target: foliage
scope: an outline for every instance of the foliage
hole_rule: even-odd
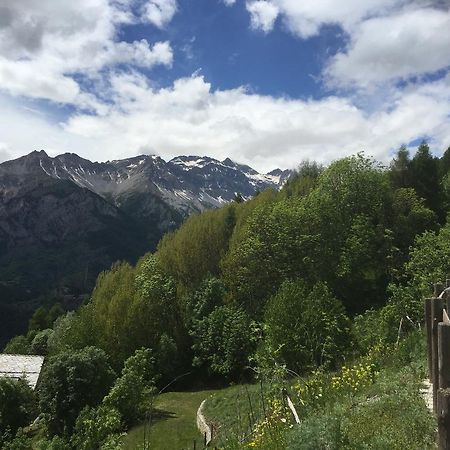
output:
[[[87,347],[78,351],[68,351],[49,358],[42,372],[39,388],[39,401],[40,409],[45,415],[50,431],[55,434],[70,433],[78,415],[85,406],[96,406],[108,392],[116,376],[109,363],[108,358],[102,350],[94,347]]]
[[[60,303],[56,303],[48,310],[42,306],[36,309],[31,318],[29,322],[28,332],[33,334],[46,329],[51,328],[53,324],[57,318],[64,314],[64,311]]]
[[[449,221],[437,232],[426,232],[416,239],[415,246],[411,249],[410,260],[405,267],[411,281],[410,284],[417,289],[421,296],[429,296],[432,291],[433,283],[445,280],[450,273],[450,223]]]
[[[8,378],[0,378],[0,435],[4,433],[8,430],[14,434],[19,428],[30,424],[36,413],[36,400],[33,392],[24,379],[15,380]]]
[[[155,393],[156,375],[155,359],[150,349],[140,349],[126,361],[121,375],[116,381],[110,392],[104,399],[104,404],[117,410],[127,425],[135,424],[138,420],[143,418],[146,411],[151,408],[151,403]]]
[[[221,258],[228,248],[228,242],[235,224],[235,205],[231,204],[217,211],[208,211],[200,215],[192,215],[177,232],[166,235],[158,245],[158,256],[165,271],[184,286],[195,287],[208,275],[217,275],[219,271],[219,265]]]
[[[418,392],[418,385],[412,372],[407,368],[399,372],[385,373],[376,386],[371,387],[377,394],[367,396],[368,390],[355,397],[343,397],[333,406],[324,409],[320,409],[304,418],[299,426],[289,431],[289,442],[288,449],[336,449],[375,448],[403,449],[408,448],[434,448],[434,420],[428,412],[424,403]]]
[[[37,332],[30,345],[30,353],[37,355],[47,355],[48,351],[48,344],[49,338],[53,335],[54,331],[51,329],[44,329],[44,330]]]
[[[193,348],[195,356],[194,364],[198,366],[205,366],[207,370],[210,374],[216,374],[224,376],[229,379],[234,379],[241,374],[248,361],[251,350],[250,334],[249,329],[249,320],[245,312],[240,308],[233,306],[218,306],[210,314],[205,317],[194,322],[191,333],[193,340]]]
[[[103,405],[94,408],[90,407],[85,407],[81,412],[76,421],[73,434],[71,440],[72,446],[78,450],[87,450],[111,448],[111,442],[113,438],[121,435],[122,426],[120,413],[116,409]]]
[[[30,353],[30,345],[27,338],[24,336],[15,336],[7,343],[3,351],[3,353],[14,354],[23,354],[25,355]]]
[[[349,322],[342,305],[331,293],[326,284],[318,283],[311,287],[299,278],[297,281],[285,281],[275,296],[269,301],[265,317],[265,322],[267,326],[267,338],[268,344],[275,348],[280,347],[280,355],[290,369],[301,373],[312,367],[322,365],[333,365],[342,357],[349,343]]]

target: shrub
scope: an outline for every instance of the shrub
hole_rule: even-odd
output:
[[[97,406],[109,390],[114,380],[115,375],[104,352],[96,347],[88,347],[78,351],[69,351],[63,352],[49,359],[44,367],[39,388],[39,401],[41,410],[46,416],[49,428],[52,433],[59,434],[65,432],[69,435],[78,415],[85,406]]]
[[[76,421],[73,434],[71,440],[72,446],[78,450],[90,450],[103,448],[103,444],[111,439],[111,436],[119,435],[122,427],[120,414],[115,408],[111,408],[105,405],[102,405],[96,408],[87,407],[82,410]]]
[[[36,413],[36,405],[34,393],[25,381],[21,379],[17,380],[6,378],[0,378],[0,434],[8,430],[14,434],[21,427],[29,425]]]
[[[325,283],[318,283],[310,288],[303,280],[299,279],[295,281],[287,281],[283,283],[276,295],[271,298],[268,304],[265,316],[265,320],[267,327],[267,343],[274,348],[280,347],[280,355],[289,368],[298,372],[304,372],[309,368],[324,365],[334,365],[343,355],[349,343],[349,322],[341,302],[332,295]]]

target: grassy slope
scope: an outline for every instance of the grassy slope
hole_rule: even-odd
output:
[[[150,429],[142,425],[132,428],[124,440],[124,450],[142,449],[144,441],[144,428],[147,438],[147,442],[150,441],[149,449],[156,450],[164,450],[171,449],[175,450],[188,449],[192,449],[194,439],[197,440],[197,448],[199,448],[202,438],[196,426],[196,413],[202,401],[210,396],[215,391],[198,391],[194,392],[171,392],[160,395],[155,401],[156,414],[153,423]]]

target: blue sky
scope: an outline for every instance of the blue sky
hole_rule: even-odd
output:
[[[150,41],[170,40],[174,51],[174,62],[171,68],[164,67],[156,68],[148,75],[163,86],[167,86],[179,78],[189,76],[198,70],[217,89],[231,89],[244,85],[248,86],[254,91],[264,95],[285,96],[296,98],[319,98],[325,94],[319,80],[323,64],[329,54],[335,53],[336,49],[344,44],[344,35],[339,27],[324,27],[320,34],[307,40],[302,40],[278,26],[270,33],[249,29],[249,16],[244,3],[239,3],[231,8],[220,2],[208,0],[184,0],[178,2],[179,10],[166,30],[160,30],[148,25],[124,27],[123,38],[128,41],[145,38]]]
[[[180,154],[202,154],[222,159],[228,157],[266,172],[276,167],[295,167],[302,159],[315,159],[324,163],[362,150],[386,163],[400,144],[410,145],[412,151],[420,139],[426,137],[435,153],[439,154],[450,145],[450,14],[447,2],[440,0],[303,0],[88,0],[64,2],[57,0],[0,0],[0,161],[16,157],[42,147],[51,155],[69,151],[94,160],[123,158],[141,153],[155,153],[167,159]]]

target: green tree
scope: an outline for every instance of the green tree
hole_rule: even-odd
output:
[[[23,379],[15,380],[8,378],[0,378],[0,436],[7,431],[15,434],[18,428],[28,426],[37,414],[36,401],[33,391]]]
[[[200,215],[192,215],[177,232],[166,235],[158,246],[157,256],[164,271],[171,276],[183,287],[191,289],[199,285],[204,278],[209,275],[217,276],[220,272],[219,264],[223,254],[227,251],[229,242],[235,223],[235,207],[246,205],[233,203],[218,210],[208,211]]]
[[[49,327],[48,320],[48,312],[45,307],[41,306],[37,308],[30,319],[28,328],[29,332],[37,332],[45,329]]]
[[[228,379],[237,380],[248,363],[248,359],[252,350],[252,346],[250,337],[249,318],[243,310],[234,306],[218,306],[207,316],[194,322],[191,332],[193,338],[194,362],[195,366],[203,367],[210,375],[219,375]]]
[[[54,331],[51,329],[46,329],[37,333],[33,339],[30,345],[30,353],[37,355],[44,355],[44,356],[48,354],[48,344],[49,338],[53,335]]]
[[[450,172],[450,146],[443,154],[441,158],[439,160],[439,175],[441,179]]]
[[[428,145],[424,141],[416,151],[416,153],[411,161],[412,181],[412,185],[420,197],[424,198],[426,206],[433,210],[442,219],[441,189],[438,171],[438,160],[432,156]]]
[[[325,283],[320,282],[311,287],[302,280],[285,281],[277,293],[269,301],[265,315],[266,333],[266,344],[272,348],[279,351],[282,361],[286,363],[289,369],[302,373],[313,367],[324,365],[332,365],[342,358],[349,344],[349,322],[341,302],[334,297]]]
[[[142,348],[136,351],[134,355],[126,360],[121,376],[116,381],[110,392],[105,398],[103,403],[108,407],[116,409],[121,415],[125,423],[129,426],[135,424],[138,420],[143,418],[145,413],[151,405],[150,404],[155,392],[155,387],[158,377],[156,367],[156,361],[151,350]]]
[[[105,442],[115,436],[120,436],[122,428],[121,414],[115,409],[105,405],[101,405],[95,408],[86,407],[82,410],[77,419],[74,427],[74,431],[71,440],[73,448],[80,450],[86,450],[103,449]]]
[[[15,354],[23,354],[25,355],[30,353],[30,344],[28,340],[25,336],[15,336],[7,343],[2,353]]]
[[[301,197],[308,195],[315,187],[320,176],[324,170],[324,167],[316,162],[306,160],[301,162],[297,169],[293,174],[286,182],[282,190],[282,194],[288,197],[294,196]]]
[[[115,378],[115,374],[111,367],[107,355],[101,350],[94,347],[87,347],[81,350],[64,352],[49,358],[42,372],[39,388],[39,402],[41,411],[45,414],[49,428],[52,433],[59,434],[65,433],[70,434],[78,415],[85,406],[94,406],[98,405],[110,389]]]
[[[404,144],[402,145],[393,159],[390,165],[389,172],[388,172],[390,180],[392,184],[395,189],[402,188],[406,188],[411,186],[412,179],[411,168],[411,161],[409,156],[409,152]]]

